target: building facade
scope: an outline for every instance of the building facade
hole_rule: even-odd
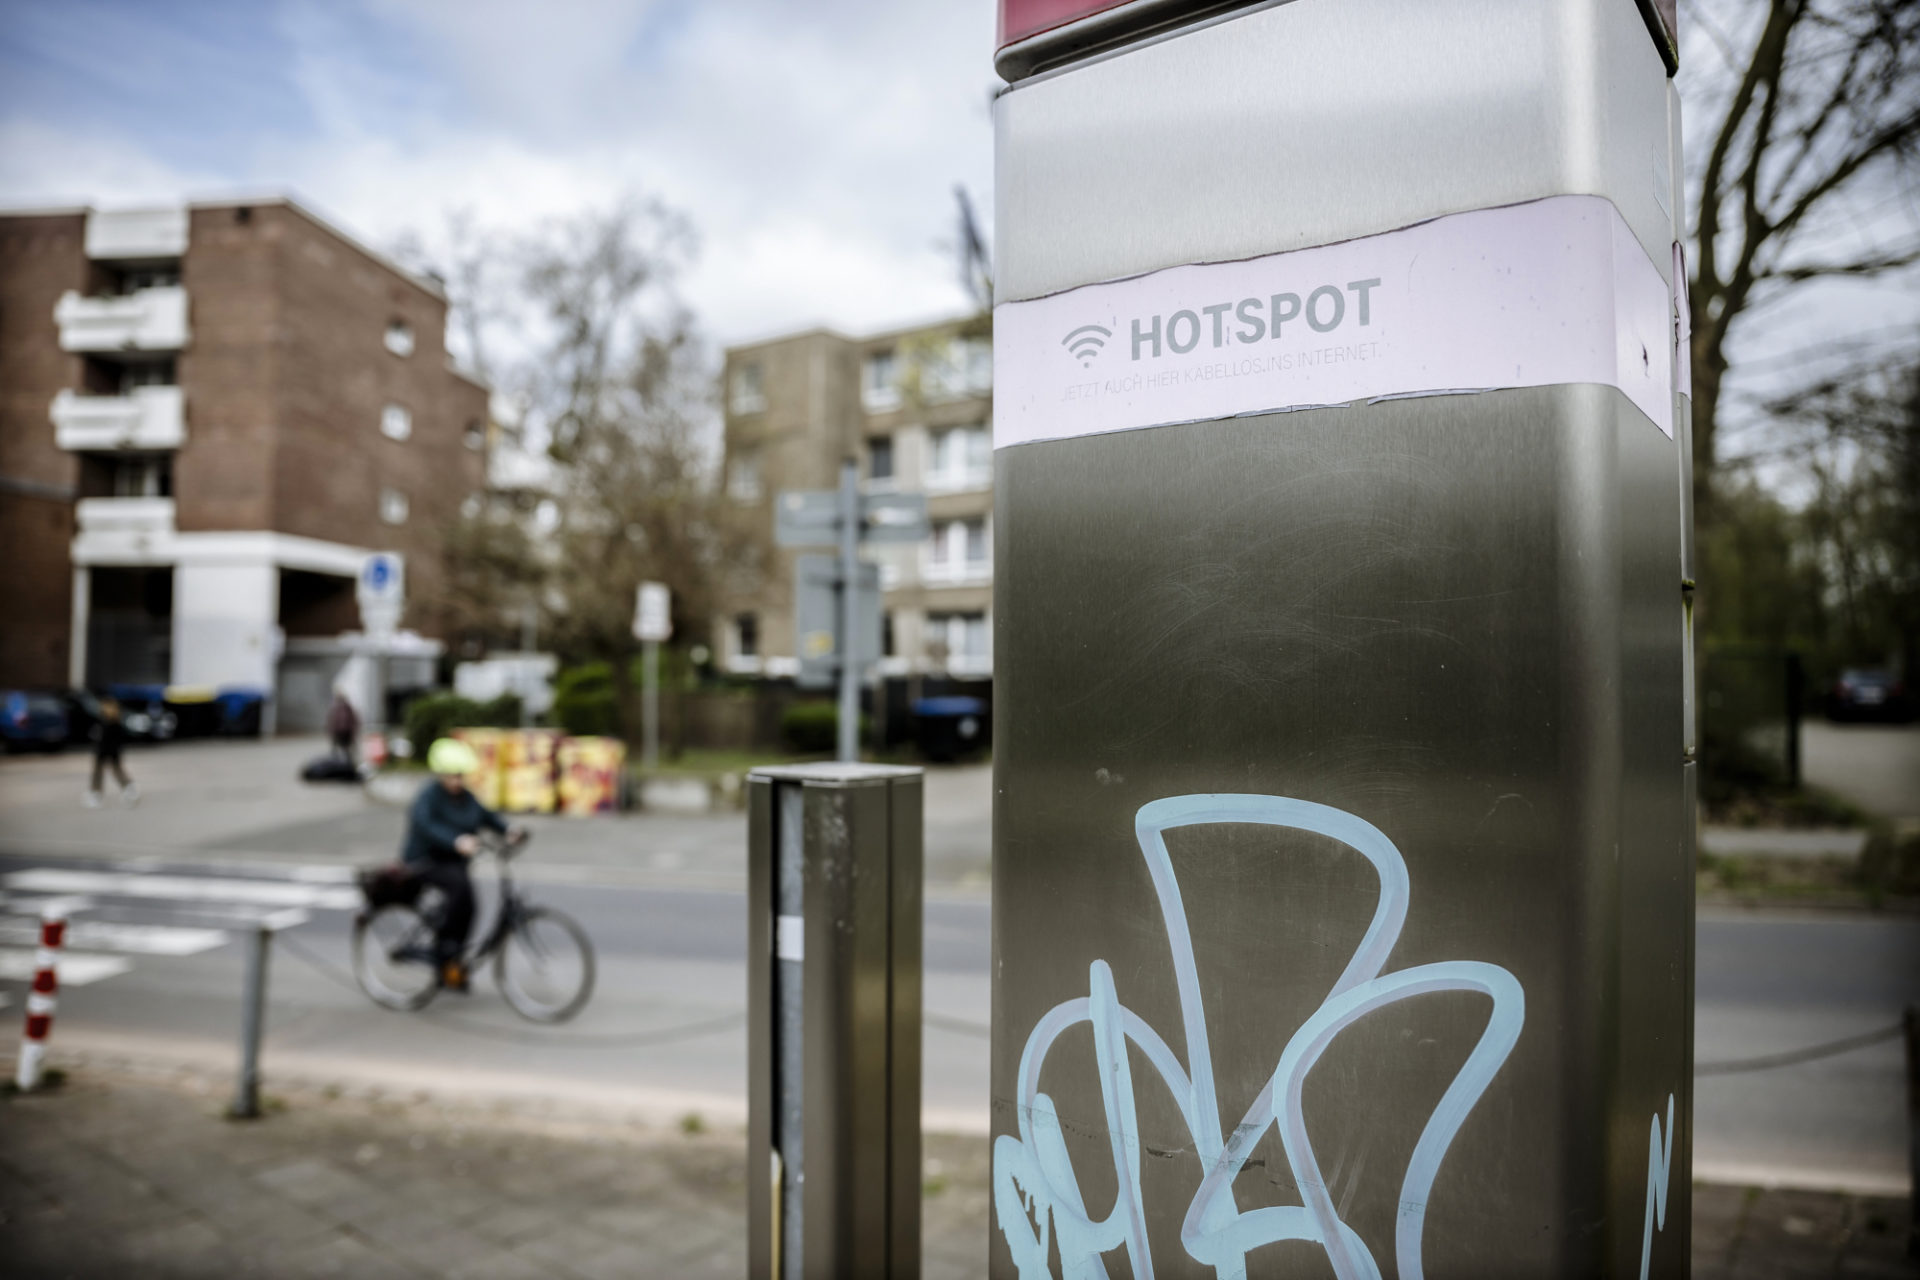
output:
[[[789,676],[797,670],[794,606],[794,555],[772,546],[773,501],[782,490],[836,488],[842,458],[858,459],[863,489],[926,493],[933,535],[926,543],[871,545],[862,553],[879,565],[883,594],[884,676],[980,678],[991,676],[992,518],[991,339],[981,320],[958,320],[857,339],[817,330],[728,349],[725,361],[725,485],[731,499],[755,511],[755,524],[765,529],[765,553],[716,626],[717,662],[732,673]]]
[[[443,346],[447,301],[435,283],[397,267],[286,199],[111,212],[84,209],[0,215],[0,547],[0,593],[9,614],[0,628],[0,686],[104,685],[121,682],[247,687],[282,692],[287,654],[322,652],[359,626],[354,584],[366,556],[377,549],[405,556],[410,604],[403,625],[435,636],[443,533],[483,480],[488,392],[452,367]]]

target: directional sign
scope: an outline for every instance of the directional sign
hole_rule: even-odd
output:
[[[795,683],[804,688],[828,688],[834,685],[840,665],[841,574],[837,557],[826,555],[802,555],[796,560],[796,637],[799,668]],[[878,566],[862,562],[859,568],[856,627],[853,647],[855,667],[863,668],[879,660],[882,647],[879,574]]]
[[[665,584],[654,582],[642,582],[638,589],[633,634],[638,640],[661,642],[671,639],[670,589]]]
[[[777,544],[784,547],[835,546],[839,541],[841,494],[832,490],[781,492],[775,505],[775,534]],[[861,542],[920,542],[931,536],[924,493],[874,493],[861,496]]]
[[[876,493],[862,496],[863,526],[860,539],[865,542],[919,542],[928,539],[931,533],[928,517],[926,496],[922,493]]]
[[[781,547],[828,546],[838,543],[840,495],[832,490],[814,491],[785,491],[779,494],[775,507],[775,542]]]

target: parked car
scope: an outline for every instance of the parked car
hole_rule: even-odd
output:
[[[165,705],[165,686],[124,683],[109,684],[103,691],[121,704],[128,740],[138,742],[161,742],[174,738],[177,728],[177,718]]]
[[[1904,720],[1912,713],[1904,684],[1889,671],[1882,669],[1856,668],[1843,671],[1830,692],[1828,707],[1829,717],[1834,720]]]
[[[0,694],[0,740],[8,751],[36,748],[56,752],[64,747],[68,738],[69,727],[66,706],[58,695],[41,691],[11,690]]]
[[[87,747],[94,739],[94,731],[101,718],[99,701],[93,693],[83,688],[69,688],[62,691],[59,695],[66,709],[68,722],[67,743]]]

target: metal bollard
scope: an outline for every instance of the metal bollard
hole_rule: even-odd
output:
[[[41,1082],[46,1044],[57,1003],[57,957],[63,944],[67,921],[65,909],[50,905],[43,911],[39,944],[36,954],[36,970],[26,1001],[25,1030],[16,1073],[16,1085],[22,1093],[35,1089]]]
[[[273,933],[305,922],[308,917],[304,909],[292,908],[271,914],[259,922],[249,940],[249,954],[243,1001],[240,1066],[234,1099],[229,1112],[231,1119],[250,1119],[259,1117],[260,1045],[264,1033],[269,957]]]
[[[922,846],[921,770],[852,763],[755,770],[749,777],[748,995],[749,1049],[749,1275],[758,1280],[910,1280],[920,1269]]]

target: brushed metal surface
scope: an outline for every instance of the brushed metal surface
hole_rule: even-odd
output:
[[[1666,69],[1632,0],[1293,0],[1017,83],[996,99],[996,301],[1016,301],[1180,264],[1238,259],[1381,232],[1443,214],[1569,193],[1602,195],[1613,201],[1663,275],[1669,279],[1673,219],[1660,200],[1672,188]]]
[[[1424,1273],[1436,1277],[1638,1275],[1648,1180],[1649,1124],[1672,1094],[1681,1123],[1691,1124],[1691,869],[1681,751],[1675,447],[1615,390],[1573,386],[1385,402],[1023,445],[997,452],[993,1133],[1018,1133],[1016,1074],[1029,1034],[1050,1008],[1089,994],[1096,960],[1109,965],[1116,995],[1191,1068],[1168,934],[1133,828],[1141,806],[1171,796],[1253,792],[1327,805],[1374,824],[1405,858],[1411,898],[1387,971],[1458,960],[1500,966],[1525,990],[1520,1037],[1446,1151],[1425,1210]],[[1349,961],[1382,890],[1366,860],[1324,836],[1219,822],[1173,833],[1169,846],[1190,930],[1223,1126],[1234,1125]],[[1459,992],[1423,996],[1361,1019],[1338,1036],[1307,1080],[1302,1107],[1333,1202],[1376,1259],[1391,1268],[1403,1175],[1425,1123],[1490,1018],[1485,997]],[[1141,1188],[1156,1272],[1193,1274],[1180,1227],[1205,1171],[1176,1102],[1135,1053],[1131,1091],[1140,1118]],[[1084,1028],[1065,1033],[1039,1070],[1088,1210],[1102,1217],[1120,1192],[1092,1038]],[[1304,1195],[1271,1129],[1234,1185],[1238,1209],[1302,1204]],[[1688,1252],[1687,1166],[1677,1142],[1664,1227],[1652,1236],[1652,1275],[1682,1275]],[[1324,1273],[1318,1249],[1296,1242],[1255,1252],[1256,1271],[1289,1261]],[[1016,1274],[1000,1224],[994,1226],[990,1273]]]
[[[749,1274],[771,1280],[775,1273],[773,1196],[783,1194],[777,1275],[829,1280],[845,1277],[909,1277],[919,1275],[922,777],[919,770],[850,764],[757,769],[749,778],[748,1002],[749,1012]],[[804,953],[798,961],[777,956],[772,941],[778,915],[803,916]],[[788,1182],[776,1189],[768,1172],[782,1167]]]

